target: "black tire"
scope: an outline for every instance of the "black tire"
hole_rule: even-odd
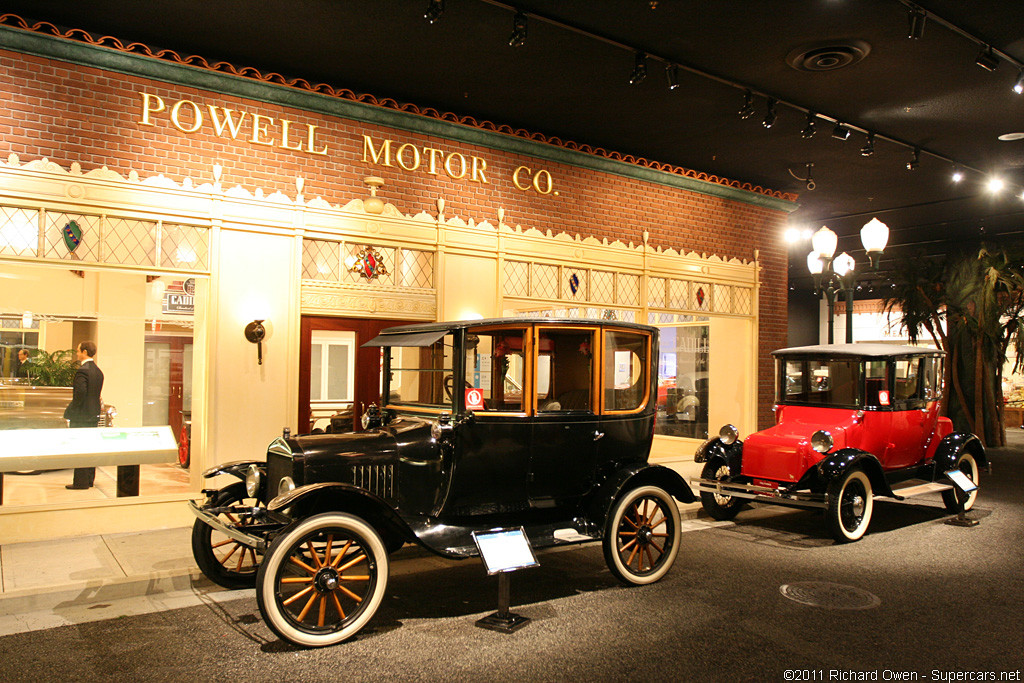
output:
[[[357,634],[374,615],[380,605],[387,586],[389,567],[387,551],[378,532],[363,519],[344,513],[325,513],[308,518],[289,528],[274,541],[260,567],[257,580],[257,601],[264,619],[273,632],[284,640],[303,647],[323,647],[341,642]]]
[[[680,518],[678,506],[672,496],[658,486],[642,486],[628,491],[616,502],[609,517],[603,542],[604,555],[610,571],[622,582],[632,585],[646,585],[660,580],[671,568],[679,551]]]
[[[827,495],[828,501],[826,512],[831,535],[839,544],[857,541],[865,534],[871,520],[873,509],[873,497],[871,483],[865,472],[855,467],[829,483]]]
[[[956,468],[963,472],[976,485],[980,485],[980,471],[976,461],[971,453],[964,451],[959,456],[957,461]],[[942,491],[943,502],[947,511],[954,512],[959,512],[957,500],[958,489]],[[979,489],[976,489],[968,495],[964,505],[964,511],[968,511],[972,509],[975,503]]]
[[[215,583],[229,589],[253,588],[256,584],[256,579],[260,558],[254,549],[237,542],[197,518],[193,527],[191,542],[194,559],[205,576]],[[228,486],[219,491],[214,500],[215,507],[222,507],[236,504],[250,507],[256,504],[256,500],[247,498],[244,483],[239,482]],[[222,521],[240,528],[247,526],[248,522],[237,515],[230,515],[226,513],[218,516]]]
[[[720,521],[726,521],[734,518],[743,506],[743,499],[723,494],[701,491],[700,497],[703,508],[713,519]],[[729,467],[720,460],[706,463],[701,474],[701,479],[719,481],[727,479],[730,475]]]

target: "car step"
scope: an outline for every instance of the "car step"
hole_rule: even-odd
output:
[[[928,482],[922,484],[914,485],[902,488],[894,489],[893,492],[897,497],[904,498],[912,497],[929,493],[939,492],[953,489],[953,485],[937,482]]]

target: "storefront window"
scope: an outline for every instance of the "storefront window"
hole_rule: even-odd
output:
[[[0,430],[48,429],[64,431],[70,427],[64,411],[72,401],[74,376],[79,366],[76,350],[82,341],[96,343],[95,365],[103,374],[100,408],[95,418],[96,426],[119,428],[170,427],[171,448],[179,441],[185,442],[184,459],[177,454],[161,456],[170,461],[149,464],[127,457],[123,465],[139,465],[139,496],[189,492],[190,488],[189,436],[193,386],[199,386],[193,375],[193,331],[201,313],[195,306],[196,279],[185,275],[151,275],[103,270],[69,270],[0,263]],[[118,497],[117,465],[90,467],[83,461],[89,486],[70,490],[65,487],[73,482],[73,470],[38,468],[5,473],[2,504],[7,507],[109,499]],[[89,434],[73,430],[64,435],[40,434],[33,443],[57,438],[75,453],[75,443],[90,439]]]
[[[658,416],[655,433],[663,435],[705,439],[708,433],[709,387],[709,347],[710,325],[696,322],[678,326],[660,327],[660,341],[658,371]]]

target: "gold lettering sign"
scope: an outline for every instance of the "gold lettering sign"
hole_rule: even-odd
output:
[[[329,149],[325,143],[321,148],[316,139],[316,132],[319,127],[311,124],[305,124],[306,131],[304,136],[293,129],[298,126],[294,121],[279,119],[251,111],[230,109],[206,103],[207,118],[202,107],[192,100],[183,99],[176,102],[170,107],[167,119],[172,126],[186,134],[198,133],[205,129],[219,137],[229,137],[234,140],[241,139],[252,144],[266,146],[318,155],[326,155]],[[158,114],[168,111],[167,103],[158,95],[140,91],[141,103],[140,117],[138,121],[140,125],[157,126]]]

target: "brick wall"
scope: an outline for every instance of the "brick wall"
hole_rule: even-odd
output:
[[[17,153],[24,161],[45,157],[65,167],[77,161],[85,171],[105,165],[123,174],[135,169],[142,178],[161,173],[179,182],[190,176],[196,183],[211,181],[214,162],[223,165],[222,185],[295,195],[295,176],[305,177],[304,195],[340,204],[368,193],[361,178],[376,174],[387,182],[379,195],[405,213],[434,212],[437,197],[445,197],[445,214],[494,222],[498,207],[505,209],[506,224],[640,243],[645,229],[653,246],[750,260],[761,250],[759,422],[762,427],[771,423],[773,380],[770,351],[785,345],[787,336],[786,283],[787,255],[780,237],[786,217],[782,211],[425,135],[316,114],[282,106],[6,51],[0,51],[0,90],[5,106],[0,118],[0,154]],[[316,126],[316,148],[329,147],[325,156],[250,143],[249,121],[236,139],[216,135],[208,117],[197,133],[184,133],[170,124],[170,108],[183,98],[194,102],[205,112],[210,104],[292,121],[292,146],[305,139],[307,124]],[[365,134],[377,141],[392,139],[392,154],[404,142],[486,159],[488,184],[449,178],[445,173],[409,172],[363,161]],[[511,180],[514,169],[520,165],[550,171],[556,195],[516,189]],[[161,97],[167,108],[151,116],[155,126],[141,125],[142,91]],[[279,122],[266,135],[280,142]],[[186,108],[180,120],[187,128],[193,121]]]

